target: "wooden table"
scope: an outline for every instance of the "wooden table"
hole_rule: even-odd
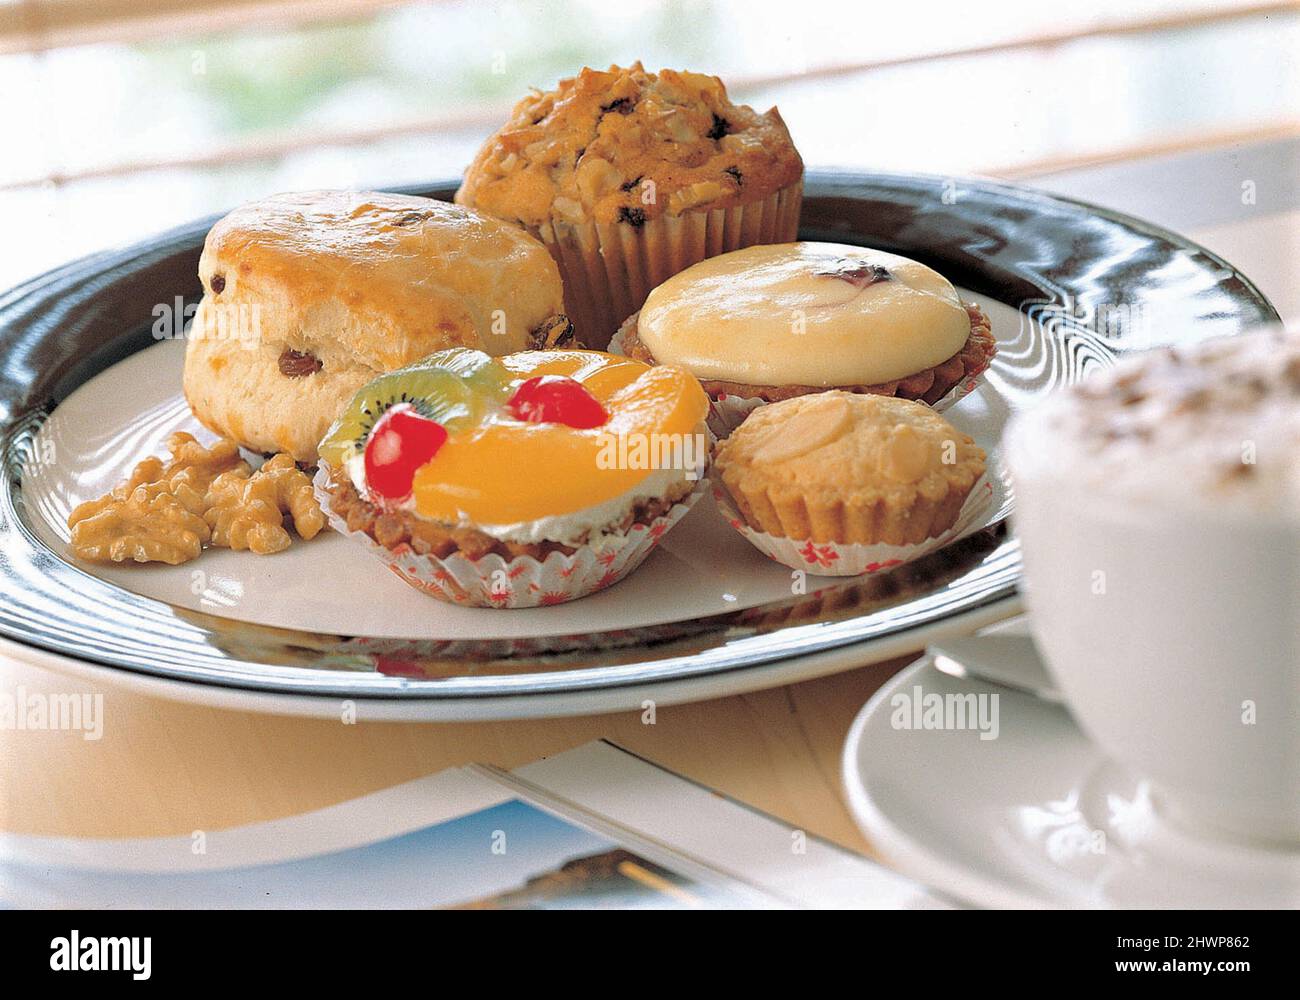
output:
[[[104,688],[105,732],[100,742],[87,742],[77,732],[0,733],[0,830],[33,834],[95,836],[160,836],[212,830],[299,813],[462,763],[480,761],[510,767],[602,737],[840,845],[871,853],[846,811],[840,790],[839,755],[850,721],[871,693],[912,657],[908,656],[830,677],[756,693],[658,710],[657,725],[643,726],[639,713],[521,722],[461,724],[340,723],[206,709]],[[1300,199],[1295,180],[1300,142],[1291,140],[1253,147],[1227,148],[1038,179],[1041,186],[1123,208],[1193,235],[1250,273],[1288,318],[1300,318],[1300,286],[1292,272],[1300,253]],[[66,693],[96,689],[34,667],[0,663],[0,688]],[[1257,182],[1260,198],[1248,206],[1235,196],[1201,197],[1206,190],[1238,192],[1244,179]],[[1185,177],[1192,190],[1170,191]]]

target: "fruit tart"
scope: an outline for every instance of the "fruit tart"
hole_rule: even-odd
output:
[[[571,601],[613,584],[636,568],[700,495],[709,458],[708,399],[694,377],[673,366],[654,366],[596,351],[528,351],[495,358],[475,349],[457,348],[438,352],[418,363],[377,378],[361,389],[321,442],[316,489],[333,527],[365,544],[409,584],[450,603],[488,607],[527,607]]]

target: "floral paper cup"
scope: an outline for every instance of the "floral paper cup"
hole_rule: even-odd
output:
[[[747,524],[725,489],[716,486],[713,492],[720,511],[731,526],[768,557],[791,568],[820,576],[861,576],[889,569],[929,554],[960,537],[975,526],[988,508],[993,492],[992,482],[984,478],[972,490],[952,527],[938,536],[913,545],[863,544],[827,542],[781,537],[756,530]]]
[[[720,439],[728,436],[756,409],[770,402],[761,398],[732,395],[725,393],[710,394],[710,407],[708,425],[713,434]],[[984,368],[970,373],[959,383],[929,406],[937,412],[943,412],[974,391],[981,384]]]
[[[527,555],[508,559],[494,553],[474,559],[458,552],[442,558],[417,552],[406,542],[391,548],[380,543],[368,531],[351,529],[335,506],[335,496],[328,487],[328,471],[322,468],[314,480],[315,493],[333,529],[360,543],[408,585],[448,603],[473,607],[522,608],[555,605],[582,598],[617,583],[633,571],[655,550],[665,533],[685,516],[707,487],[708,479],[700,479],[693,490],[661,515],[646,522],[637,521],[625,532],[608,534],[569,553],[554,550],[541,560]]]
[[[713,465],[720,507],[732,525],[769,557],[794,568],[822,575],[856,575],[894,566],[932,551],[972,524],[991,496],[984,450],[922,402],[882,396],[832,391],[790,398],[762,407],[716,447]]]

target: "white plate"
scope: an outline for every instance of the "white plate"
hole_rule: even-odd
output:
[[[1163,818],[1146,782],[1108,761],[1082,734],[1064,709],[1024,694],[942,674],[925,657],[890,680],[864,707],[852,725],[843,756],[843,780],[853,815],[871,842],[894,867],[924,883],[977,905],[997,907],[1148,908],[1292,908],[1300,906],[1300,852],[1227,841],[1174,827]],[[981,739],[978,729],[903,728],[914,704],[949,696],[998,696],[997,738]]]
[[[91,567],[68,559],[65,516],[75,502],[103,491],[188,417],[179,399],[180,344],[151,341],[159,305],[195,303],[197,259],[211,220],[203,220],[135,246],[70,264],[0,298],[0,447],[0,591],[0,634],[21,658],[205,703],[334,716],[340,700],[373,704],[373,717],[451,719],[586,712],[754,689],[893,656],[1015,611],[1020,555],[1004,528],[1011,504],[1000,482],[983,529],[905,566],[853,580],[810,579],[807,594],[796,593],[789,570],[766,561],[702,502],[637,573],[603,593],[559,607],[518,610],[453,608],[405,587],[361,549],[329,536],[269,558],[217,551],[185,567]],[[973,288],[991,319],[999,351],[982,387],[946,414],[991,452],[1010,413],[1132,350],[1216,334],[1231,335],[1277,315],[1246,278],[1206,250],[1142,221],[1016,186],[911,174],[808,173],[801,219],[802,238],[876,245],[922,259]],[[444,185],[423,192],[447,199],[455,187]]]
[[[760,553],[722,518],[711,495],[705,495],[644,564],[616,587],[558,606],[523,609],[472,608],[446,604],[406,585],[361,546],[331,531],[270,557],[213,548],[196,561],[176,566],[157,564],[92,565],[78,561],[70,550],[66,517],[77,504],[110,491],[146,455],[166,453],[164,441],[171,432],[184,429],[206,441],[214,438],[193,418],[180,391],[185,342],[173,339],[136,353],[89,380],[69,396],[41,427],[33,447],[36,454],[56,455],[55,460],[30,464],[22,486],[35,534],[53,553],[116,586],[173,606],[272,627],[361,636],[440,640],[516,639],[568,635],[655,625],[760,606],[792,597],[792,571]],[[979,390],[946,412],[947,418],[993,455],[1008,410],[995,390]],[[990,300],[979,300],[1006,342],[1014,341],[1020,319],[1014,310]],[[964,533],[978,530],[1005,514],[1008,492],[1001,477],[990,477],[995,489],[989,508]],[[809,590],[833,581],[812,581]]]

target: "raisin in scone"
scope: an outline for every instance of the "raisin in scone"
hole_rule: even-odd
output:
[[[628,68],[586,69],[547,92],[535,92],[517,104],[508,123],[485,143],[466,173],[456,201],[522,226],[542,240],[557,258],[564,277],[568,310],[584,343],[603,348],[618,325],[641,305],[650,290],[679,270],[706,257],[752,244],[782,242],[795,239],[802,196],[803,163],[776,108],[763,113],[732,103],[718,77],[666,69],[650,74],[638,63]]]
[[[417,197],[366,192],[316,191],[278,195],[245,205],[218,222],[208,234],[199,267],[204,294],[189,332],[183,387],[194,414],[206,427],[256,453],[288,452],[297,461],[314,465],[320,439],[356,391],[375,377],[448,347],[474,347],[498,355],[555,343],[568,331],[559,272],[547,251],[523,231],[461,207]]]

